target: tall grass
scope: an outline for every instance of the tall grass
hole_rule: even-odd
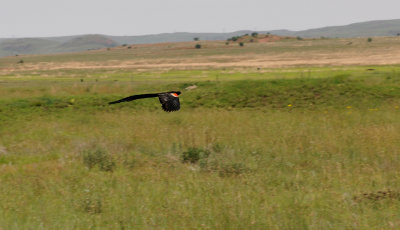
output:
[[[356,110],[319,112],[285,111],[262,112],[250,110],[230,110],[196,109],[173,114],[130,111],[88,113],[80,112],[74,116],[68,113],[36,117],[13,124],[9,129],[2,129],[1,145],[6,147],[8,154],[1,156],[0,217],[0,226],[5,229],[31,228],[36,229],[108,229],[112,228],[139,229],[163,228],[168,229],[226,228],[231,229],[255,228],[300,228],[304,229],[371,228],[397,226],[399,200],[391,198],[381,200],[355,199],[365,193],[390,190],[400,191],[399,176],[399,145],[400,141],[398,113],[393,110],[364,112]],[[86,167],[84,159],[85,152],[99,147],[104,149],[115,158],[116,168],[114,172]],[[207,149],[211,152],[206,161],[192,164],[183,162],[180,156],[191,147]]]

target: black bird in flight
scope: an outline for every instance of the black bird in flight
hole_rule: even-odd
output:
[[[179,95],[182,93],[179,91],[171,91],[169,92],[164,92],[160,93],[148,94],[133,95],[116,101],[110,102],[108,103],[111,104],[115,104],[117,103],[126,102],[138,99],[149,98],[154,97],[158,97],[164,111],[169,112],[178,111],[180,108]]]

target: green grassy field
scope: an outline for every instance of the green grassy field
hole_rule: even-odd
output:
[[[22,71],[18,70],[0,74],[0,229],[263,229],[399,229],[400,223],[400,67],[395,65],[373,66],[299,67],[266,69],[244,68],[177,69],[137,71],[130,69],[74,69]],[[164,113],[156,98],[108,106],[107,102],[136,93],[156,92],[181,89],[181,111],[173,113]],[[187,90],[190,85],[196,85],[197,89]],[[39,61],[45,57],[28,57]]]

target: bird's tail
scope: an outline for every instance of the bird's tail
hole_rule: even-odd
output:
[[[135,95],[120,99],[120,100],[109,102],[109,104],[114,104],[124,102],[126,102],[138,99],[149,98],[154,97],[158,97],[158,94],[143,94],[139,95]]]

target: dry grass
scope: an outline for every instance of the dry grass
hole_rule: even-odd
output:
[[[41,70],[80,69],[141,69],[145,70],[166,69],[230,68],[246,67],[277,68],[299,66],[320,66],[367,65],[390,65],[399,64],[400,38],[396,37],[388,37],[386,38],[376,38],[370,43],[363,38],[310,40],[300,41],[295,40],[266,43],[250,43],[241,48],[234,45],[226,45],[222,42],[203,42],[203,49],[194,49],[194,43],[166,43],[151,45],[138,45],[131,49],[114,48],[110,51],[104,50],[93,51],[76,54],[69,54],[16,57],[3,58],[4,62],[1,70],[1,74],[9,74],[13,72]],[[25,64],[16,64],[21,58],[25,60]]]
[[[19,122],[2,131],[2,142],[11,154],[2,158],[1,175],[0,226],[6,229],[18,229],[26,227],[52,229],[84,229],[88,227],[99,229],[121,228],[136,229],[151,229],[156,228],[175,229],[222,228],[236,229],[285,228],[318,229],[356,228],[399,227],[397,212],[399,199],[357,200],[352,199],[362,194],[390,190],[396,192],[400,191],[398,167],[399,163],[400,124],[396,114],[388,111],[360,112],[332,111],[328,113],[316,112],[264,112],[240,110],[234,111],[199,109],[172,114],[130,111],[89,113],[49,115]],[[82,151],[99,147],[113,155],[117,169],[113,172],[104,172],[96,169],[90,170],[83,165]],[[179,155],[189,147],[210,149],[211,154],[204,163],[194,165],[181,162]],[[22,127],[31,127],[28,131]]]

